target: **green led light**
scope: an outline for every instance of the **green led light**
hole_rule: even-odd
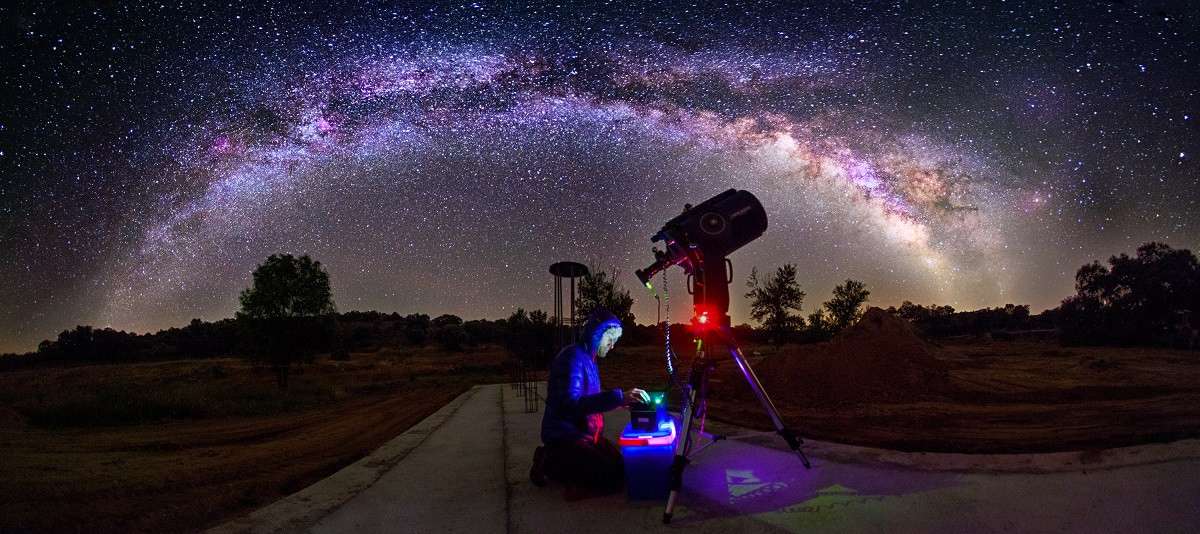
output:
[[[649,289],[656,300],[659,300],[659,297],[649,281],[646,281],[644,285]]]

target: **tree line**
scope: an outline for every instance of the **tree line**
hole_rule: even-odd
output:
[[[927,307],[906,301],[900,307],[890,306],[886,311],[911,322],[923,333],[931,337],[947,337],[989,335],[1000,336],[1014,332],[1051,330],[1055,328],[1054,315],[1051,311],[1031,316],[1029,305],[1021,305],[1007,304],[1002,307],[988,308],[972,311],[958,312],[948,305],[931,305]]]
[[[471,351],[483,345],[499,345],[535,366],[544,366],[554,356],[557,324],[544,311],[519,309],[503,320],[465,320],[453,315],[402,314],[371,311],[336,312],[325,270],[308,256],[273,255],[254,271],[254,284],[238,295],[242,306],[235,318],[209,322],[193,319],[187,326],[145,335],[83,326],[61,332],[56,339],[43,341],[36,352],[0,355],[0,370],[59,363],[106,363],[176,359],[199,359],[238,354],[272,366],[282,387],[291,363],[311,360],[315,354],[328,352],[335,358],[397,346],[432,346],[445,351]],[[913,323],[925,334],[935,337],[989,334],[1034,330],[1052,330],[1064,344],[1167,346],[1197,348],[1197,314],[1200,310],[1200,262],[1191,251],[1153,242],[1140,246],[1134,255],[1111,256],[1107,266],[1094,261],[1076,271],[1076,294],[1062,301],[1060,307],[1032,316],[1027,304],[961,312],[943,304],[924,306],[907,301],[886,310]],[[870,294],[864,283],[849,279],[835,288],[831,298],[806,316],[801,315],[805,293],[799,285],[795,264],[785,264],[764,278],[754,267],[746,283],[752,318],[760,326],[738,325],[733,334],[745,343],[810,343],[826,341],[859,319]],[[581,282],[576,317],[583,317],[601,305],[613,311],[626,325],[622,345],[633,346],[664,342],[662,325],[638,325],[630,311],[633,300],[617,280],[619,273],[593,269]],[[686,325],[672,325],[682,332]]]
[[[1200,261],[1190,250],[1173,248],[1163,243],[1151,242],[1140,246],[1132,257],[1124,253],[1110,257],[1106,266],[1097,261],[1081,266],[1075,276],[1076,294],[1063,300],[1059,307],[1031,316],[1028,305],[1008,304],[1002,307],[960,312],[950,306],[933,304],[927,307],[906,301],[900,306],[887,308],[888,312],[909,320],[925,334],[934,337],[977,335],[1005,335],[1020,331],[1045,331],[1066,345],[1159,346],[1195,349],[1200,344]],[[826,341],[857,320],[869,295],[863,283],[850,279],[835,288],[832,298],[805,318],[800,314],[805,295],[796,278],[796,267],[786,263],[765,280],[753,269],[747,282],[752,318],[760,323],[765,340],[780,344],[788,342],[808,343]]]
[[[318,353],[329,353],[332,359],[346,359],[353,352],[372,352],[388,347],[432,347],[449,352],[472,351],[484,345],[499,345],[530,364],[545,367],[556,352],[556,332],[564,328],[544,311],[518,309],[507,318],[496,320],[466,320],[448,313],[434,317],[421,313],[407,314],[358,311],[339,313],[333,300],[328,275],[319,262],[307,256],[272,255],[252,272],[253,284],[239,294],[240,308],[235,317],[210,323],[194,318],[187,327],[166,329],[152,334],[138,334],[106,328],[98,330],[86,325],[61,332],[55,340],[44,340],[35,353],[0,355],[0,370],[59,363],[109,363],[179,359],[198,359],[236,355],[271,366],[280,387],[285,387],[292,364],[311,362]],[[657,340],[654,327],[635,324],[631,309],[633,298],[616,281],[619,272],[607,273],[594,268],[581,282],[576,317],[586,317],[596,306],[611,309],[626,325],[623,345],[639,345]]]

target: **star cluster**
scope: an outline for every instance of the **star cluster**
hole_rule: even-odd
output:
[[[1081,265],[1156,240],[1197,249],[1200,183],[1190,159],[1197,145],[1197,23],[1182,2],[1020,2],[995,0],[923,5],[908,2],[708,3],[350,3],[332,8],[285,3],[155,4],[99,3],[83,7],[0,6],[4,102],[0,106],[0,351],[24,351],[78,323],[140,332],[231,316],[254,267],[272,253],[310,254],[330,271],[338,308],[499,319],[518,309],[551,309],[551,262],[572,260],[620,270],[625,286],[636,286],[630,273],[652,261],[649,237],[681,209],[731,187],[749,190],[763,202],[770,218],[767,234],[734,254],[736,295],[751,267],[766,271],[795,262],[811,311],[847,277],[866,282],[873,304],[936,303],[967,309],[1016,303],[1046,310],[1073,292],[1073,272]],[[640,323],[656,320],[656,302],[638,287],[631,287]],[[747,303],[733,299],[733,321],[747,321]],[[669,294],[684,302],[683,276],[673,277]]]

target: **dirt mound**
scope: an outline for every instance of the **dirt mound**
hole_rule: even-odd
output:
[[[789,402],[832,404],[855,404],[867,402],[914,402],[942,389],[947,385],[946,372],[947,366],[936,358],[936,348],[923,340],[910,322],[890,314],[879,308],[869,308],[859,322],[837,335],[833,341],[814,345],[786,347],[757,364],[758,375],[772,396]]]

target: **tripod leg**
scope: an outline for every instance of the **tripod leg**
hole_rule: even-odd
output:
[[[786,441],[793,452],[797,454],[806,469],[811,468],[810,464],[800,447],[804,442],[789,429],[785,427],[777,430],[777,433]]]
[[[681,488],[683,470],[687,463],[687,455],[690,442],[690,435],[696,391],[690,383],[687,387],[687,397],[684,401],[681,412],[682,428],[678,435],[675,447],[675,453],[670,470],[670,491],[666,507],[663,516],[663,524],[669,524],[672,518],[677,497]]]
[[[736,363],[776,427],[779,435],[784,438],[793,452],[797,454],[806,469],[811,468],[810,464],[800,447],[803,441],[786,427],[773,404],[741,350],[732,339],[727,339],[726,343]]]

